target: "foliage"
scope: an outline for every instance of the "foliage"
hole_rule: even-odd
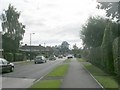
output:
[[[102,43],[104,32],[105,26],[106,28],[106,22],[107,24],[106,20],[100,17],[98,17],[94,18],[96,17],[90,17],[88,20],[87,24],[82,27],[81,34],[81,39],[83,40],[83,44],[88,47],[90,48],[91,47],[97,47],[101,45]]]
[[[69,43],[67,41],[63,41],[61,45],[58,47],[60,54],[64,54],[63,55],[69,52]]]
[[[106,27],[104,34],[103,41],[101,46],[103,54],[103,58],[101,59],[105,62],[104,65],[105,63],[105,67],[109,72],[113,73],[114,69],[114,64],[113,57],[112,46],[113,38],[111,30],[111,26],[110,28],[111,25],[109,21],[108,24]]]
[[[20,41],[20,39],[21,41],[25,32],[24,28],[25,30],[25,25],[23,25],[20,21],[19,23],[20,12],[16,11],[16,7],[15,9],[11,4],[8,6],[8,10],[4,10],[4,14],[3,12],[1,16],[2,23],[3,35],[4,33],[3,38],[4,36],[3,40],[4,44],[3,45],[4,47],[2,48],[6,50],[5,51],[13,52],[12,44],[13,45],[14,43],[15,47],[14,47],[16,51],[19,47]],[[8,45],[12,46],[10,47],[12,48],[8,48],[7,44]]]
[[[114,40],[113,45],[113,55],[114,61],[115,73],[117,73],[119,76],[120,72],[120,60],[119,55],[120,51],[119,47],[120,49],[120,43],[119,45],[120,39],[120,37],[118,37]]]
[[[23,61],[24,57],[22,53],[15,53],[14,56],[14,61]]]
[[[99,8],[104,9],[105,9],[107,13],[106,12],[106,16],[111,17],[112,17],[112,19],[116,18],[119,19],[120,17],[120,2],[111,2],[113,3],[105,2],[101,2],[101,7]]]
[[[9,61],[12,62],[14,57],[15,56],[11,53],[4,53],[4,58]]]

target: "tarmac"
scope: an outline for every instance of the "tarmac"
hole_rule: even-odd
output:
[[[71,59],[71,63],[70,61],[68,71],[64,77],[61,87],[62,88],[100,88],[98,89],[103,90],[101,86],[99,84],[95,79],[95,78],[92,77],[88,71],[86,71],[82,64],[79,62],[74,58],[75,59]]]

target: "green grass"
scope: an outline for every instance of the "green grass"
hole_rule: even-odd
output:
[[[86,64],[83,65],[87,68],[87,70],[93,75],[109,75],[97,67],[89,63]]]
[[[118,88],[118,84],[117,81],[115,81],[113,76],[95,76],[95,77],[101,84],[101,86],[102,84],[104,88]]]
[[[82,65],[86,66],[85,67],[96,79],[104,88],[118,88],[118,84],[116,80],[115,81],[114,76],[112,76],[102,71],[102,70],[95,66],[89,63],[87,63]]]
[[[81,58],[77,58],[77,61],[80,62],[85,62],[87,61]]]
[[[49,73],[48,72],[47,76],[64,76],[67,70],[68,66],[68,64],[64,64],[60,65],[55,68]]]
[[[39,81],[32,85],[30,88],[59,88],[61,83],[61,80],[42,80],[40,81]]]

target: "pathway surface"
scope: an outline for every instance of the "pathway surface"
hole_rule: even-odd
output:
[[[72,59],[69,65],[69,67],[68,71],[63,80],[63,82],[61,86],[61,88],[102,88],[100,86],[95,80],[85,69],[85,67],[84,69],[81,63],[79,63],[75,58],[73,59]]]

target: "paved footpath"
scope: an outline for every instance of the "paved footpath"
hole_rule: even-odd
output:
[[[82,64],[80,64],[75,58],[73,59],[72,59],[69,65],[69,67],[68,71],[63,80],[63,82],[61,86],[61,88],[102,88],[100,86],[93,78],[85,69],[86,68],[83,68]]]

